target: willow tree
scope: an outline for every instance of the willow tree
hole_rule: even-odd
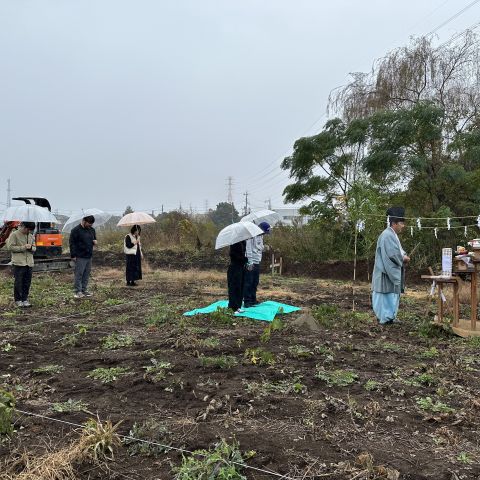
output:
[[[468,32],[458,40],[435,46],[431,38],[424,37],[413,39],[409,45],[395,50],[375,62],[370,73],[352,73],[352,81],[345,86],[335,90],[330,94],[329,110],[347,121],[365,117],[381,110],[395,110],[401,108],[410,108],[421,102],[431,102],[444,110],[445,114],[444,128],[457,133],[467,128],[478,119],[480,96],[479,86],[480,82],[479,39],[474,33]]]

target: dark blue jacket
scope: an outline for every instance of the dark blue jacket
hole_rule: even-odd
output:
[[[69,242],[70,246],[70,254],[72,258],[83,258],[88,259],[92,257],[93,253],[94,240],[96,240],[96,233],[94,227],[85,228],[80,224],[72,229]]]

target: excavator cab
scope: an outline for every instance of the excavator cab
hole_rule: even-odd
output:
[[[62,235],[60,230],[55,227],[55,224],[41,222],[36,224],[35,237],[36,250],[34,254],[35,258],[48,258],[60,256],[62,253]],[[28,204],[34,204],[47,209],[51,212],[51,205],[47,199],[38,197],[17,197],[12,199],[14,200],[23,201]]]

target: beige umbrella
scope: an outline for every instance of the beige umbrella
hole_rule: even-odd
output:
[[[155,223],[156,221],[152,216],[144,212],[133,212],[123,216],[117,224],[117,226],[123,226],[128,227],[136,225],[141,225]]]

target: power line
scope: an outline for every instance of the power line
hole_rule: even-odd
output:
[[[427,37],[434,34],[435,33],[440,29],[447,25],[449,23],[457,18],[476,4],[480,2],[480,0],[474,0],[469,4],[453,15],[435,28],[426,35]]]
[[[154,446],[159,446],[167,450],[174,450],[182,453],[186,453],[192,455],[197,455],[203,457],[207,457],[207,455],[199,452],[195,452],[182,448],[176,447],[169,445],[164,445],[158,442],[141,439],[127,435],[117,434],[117,436],[125,440],[130,440]],[[242,463],[231,460],[224,460],[225,462],[242,468],[256,471],[274,476],[286,480],[295,480],[291,477],[272,471],[251,466],[245,463]],[[67,421],[50,417],[32,412],[25,411],[15,408],[16,411],[21,414],[38,418],[71,426],[78,428],[84,429],[86,425],[83,425]]]

